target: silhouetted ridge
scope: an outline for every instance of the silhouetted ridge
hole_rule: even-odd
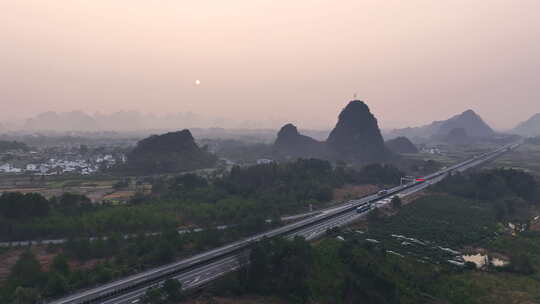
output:
[[[474,137],[485,137],[494,135],[496,133],[482,120],[483,119],[472,110],[468,110],[460,114],[455,116],[447,120],[441,124],[438,130],[436,135],[444,135],[449,134],[451,130],[458,128],[463,128],[467,135]]]
[[[417,153],[419,152],[417,148],[408,138],[404,137],[397,137],[397,138],[386,141],[386,145],[392,152],[399,153]]]
[[[45,130],[68,131],[95,131],[99,129],[98,125],[94,118],[81,111],[75,111],[63,113],[58,113],[50,111],[48,112],[42,113],[33,118],[27,120],[25,124],[25,129],[30,130]]]
[[[385,146],[376,119],[371,113],[368,106],[362,101],[355,100],[350,102],[341,112],[336,125],[329,135],[327,141],[323,142],[318,141],[310,137],[300,134],[295,126],[291,124],[287,124],[281,128],[274,144],[274,150],[277,156],[281,156],[303,158],[313,157],[334,160],[343,160],[357,162],[372,162],[390,159],[392,154]]]
[[[289,123],[283,126],[278,133],[277,139],[274,144],[275,152],[281,156],[290,157],[323,157],[324,151],[324,143],[307,136],[300,134],[295,126]]]
[[[213,166],[217,160],[215,156],[205,150],[198,147],[190,131],[186,129],[181,131],[168,133],[161,135],[153,135],[138,142],[137,145],[128,156],[127,169],[147,174],[172,172],[189,171]]]
[[[435,121],[428,125],[417,127],[411,127],[393,130],[387,135],[391,138],[393,137],[404,136],[413,140],[414,141],[421,139],[426,139],[434,137],[440,139],[445,137],[452,130],[458,128],[462,128],[465,130],[469,137],[473,137],[484,138],[493,136],[495,133],[489,125],[483,121],[481,117],[472,110],[467,110],[462,113],[454,116],[446,120],[440,121]]]
[[[341,112],[337,124],[330,134],[327,140],[327,144],[336,158],[347,160],[370,161],[377,161],[389,158],[390,154],[386,148],[376,119],[367,106],[363,101],[355,100],[350,102]]]
[[[536,136],[540,135],[540,113],[537,113],[527,120],[517,125],[512,131],[513,133],[525,136]]]

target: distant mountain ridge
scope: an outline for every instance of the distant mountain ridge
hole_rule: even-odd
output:
[[[60,113],[50,111],[39,114],[32,118],[28,119],[25,123],[24,128],[30,130],[50,130],[67,131],[71,130],[78,131],[94,131],[99,129],[97,121],[92,117],[81,111],[76,111]]]
[[[214,117],[204,116],[189,112],[181,112],[162,115],[144,114],[137,111],[120,111],[108,114],[97,113],[93,114],[88,114],[82,111],[58,112],[49,111],[37,115],[24,121],[23,125],[18,125],[14,130],[40,131],[75,132],[80,131],[84,132],[107,131],[130,131],[153,130],[176,130],[186,128],[206,128],[217,127],[238,129],[249,128],[274,128],[282,123],[268,119],[250,120],[240,120],[230,119],[223,117]]]
[[[367,162],[386,160],[391,157],[391,152],[386,148],[375,116],[370,112],[369,107],[362,101],[358,100],[354,100],[349,102],[339,115],[335,128],[331,131],[326,141],[320,142],[309,137],[300,134],[294,125],[288,124],[282,127],[274,144],[274,148],[277,154],[288,157],[312,157],[336,160],[341,160]]]
[[[536,113],[527,120],[518,124],[515,128],[511,130],[511,133],[513,133],[524,136],[539,136],[540,134],[540,113]]]
[[[462,113],[454,116],[446,120],[440,121],[435,121],[428,125],[417,127],[411,127],[391,130],[388,134],[388,138],[393,138],[401,136],[412,138],[421,138],[444,137],[450,133],[454,129],[460,128],[464,129],[467,135],[471,137],[488,137],[496,134],[494,130],[477,114],[472,110],[467,110]]]

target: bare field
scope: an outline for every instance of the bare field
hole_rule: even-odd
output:
[[[114,192],[114,190],[111,185],[109,186],[88,186],[80,187],[76,186],[70,187],[44,187],[16,188],[5,188],[0,190],[3,192],[10,192],[33,193],[38,193],[42,195],[47,198],[50,198],[54,196],[59,196],[65,193],[74,193],[78,194],[85,195],[93,202],[101,202],[104,197]]]
[[[131,187],[127,189],[115,190],[113,186],[118,180],[112,179],[103,180],[81,179],[70,179],[38,181],[29,181],[27,178],[18,177],[9,181],[4,180],[0,188],[0,192],[38,193],[49,199],[55,196],[59,196],[65,193],[73,193],[87,196],[92,202],[99,203],[103,201],[124,201],[129,199],[134,196],[136,192],[140,190],[146,194],[151,193],[151,185],[145,185],[142,187]]]
[[[333,200],[342,202],[343,201],[364,196],[375,193],[379,190],[379,187],[375,185],[346,185],[342,187],[334,190],[333,196]]]

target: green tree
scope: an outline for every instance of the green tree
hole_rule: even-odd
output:
[[[8,280],[9,284],[13,286],[31,287],[34,288],[41,285],[43,282],[43,273],[40,264],[33,253],[29,249],[21,255],[15,264],[12,268]]]
[[[535,270],[528,256],[524,254],[516,254],[518,255],[511,256],[510,261],[509,269],[514,272],[527,275],[534,274]]]
[[[163,293],[161,289],[156,287],[152,287],[147,289],[143,297],[142,298],[142,302],[146,304],[160,304],[165,302]]]
[[[70,266],[69,266],[67,257],[62,253],[57,255],[56,255],[52,262],[51,269],[65,276],[69,274],[70,272]]]
[[[68,287],[67,285],[67,281],[64,276],[57,272],[51,272],[48,274],[48,278],[47,283],[45,289],[45,293],[50,296],[54,296],[61,295],[66,293]]]
[[[340,256],[340,250],[342,243],[333,239],[325,240],[316,246],[314,254],[314,261],[313,272],[308,281],[309,287],[313,295],[314,299],[321,303],[335,303],[337,299],[343,298],[342,294],[344,286],[344,265]]]
[[[55,204],[54,207],[60,212],[65,215],[81,215],[93,209],[93,206],[90,199],[84,195],[69,193],[64,193],[59,197],[54,199]]]
[[[38,290],[34,288],[31,288],[17,287],[14,293],[14,297],[13,304],[33,304],[38,303],[39,299],[40,301],[40,296]]]
[[[43,217],[49,215],[50,206],[50,202],[43,196],[37,193],[33,193],[23,194],[19,192],[10,192],[0,195],[0,215],[10,219],[19,219],[26,220],[32,217]]]
[[[266,244],[266,239],[254,245],[250,252],[250,263],[248,266],[245,285],[249,291],[254,292],[260,292],[264,290],[265,284],[264,285],[265,276],[268,272],[269,263],[268,254],[269,252],[262,246]]]
[[[164,283],[162,288],[164,293],[167,295],[167,300],[170,302],[176,302],[182,300],[183,297],[182,292],[182,285],[178,280],[174,279],[167,279]]]

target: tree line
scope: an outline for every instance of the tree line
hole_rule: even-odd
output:
[[[234,223],[257,231],[264,220],[269,219],[278,222],[281,215],[307,211],[310,205],[316,206],[332,199],[334,189],[348,183],[355,184],[369,183],[384,184],[396,184],[402,173],[393,166],[376,164],[366,166],[359,170],[355,170],[341,166],[332,166],[330,162],[314,159],[300,159],[293,162],[265,164],[248,167],[236,167],[224,176],[206,179],[193,174],[184,174],[169,179],[159,178],[152,179],[152,194],[148,196],[136,196],[126,205],[94,204],[85,196],[68,193],[48,200],[38,194],[4,193],[0,198],[0,239],[5,241],[46,238],[55,238],[110,235],[116,233],[133,233],[158,231],[182,225],[206,227]]]
[[[540,203],[540,185],[533,175],[521,170],[511,169],[491,169],[465,175],[461,174],[454,174],[445,178],[442,182],[437,184],[432,188],[436,191],[444,192],[470,199],[480,200],[488,203],[495,210],[498,221],[511,218],[517,215],[519,210]]]
[[[302,238],[298,237],[292,240],[280,239],[264,240],[254,245],[250,253],[250,264],[236,273],[228,275],[224,280],[217,282],[213,292],[217,295],[226,295],[230,296],[249,295],[276,296],[289,303],[363,303],[384,304],[401,303],[400,299],[408,293],[418,293],[416,283],[411,280],[415,275],[411,274],[402,263],[389,259],[384,248],[354,239],[339,241],[335,239],[327,239],[317,244],[310,244]]]

